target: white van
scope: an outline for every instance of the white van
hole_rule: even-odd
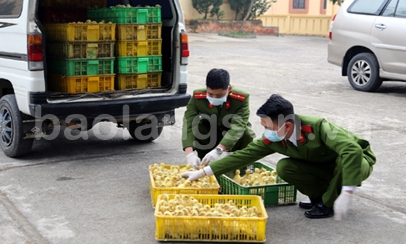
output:
[[[106,7],[113,6],[119,4],[135,6],[160,6],[162,17],[162,73],[161,84],[160,88],[144,89],[128,89],[107,91],[92,93],[86,92],[73,94],[53,91],[48,88],[48,66],[51,59],[47,58],[47,40],[44,25],[40,20],[39,11],[47,11],[47,3],[58,3],[59,11],[64,8],[64,3],[71,3],[73,0],[1,0],[0,6],[0,145],[5,154],[10,157],[19,157],[30,152],[34,139],[43,138],[49,138],[57,133],[56,129],[65,128],[77,128],[83,131],[90,129],[97,123],[103,121],[113,121],[120,127],[127,128],[135,141],[151,141],[155,139],[161,134],[163,126],[175,124],[174,109],[186,106],[191,96],[186,93],[187,87],[187,69],[189,50],[182,9],[178,0],[156,0],[106,1]],[[80,0],[80,4],[84,7],[93,8],[94,0]],[[66,13],[77,14],[71,7],[66,7]]]

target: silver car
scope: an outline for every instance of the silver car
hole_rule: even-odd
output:
[[[343,4],[338,12],[334,17],[330,27],[328,50],[328,62],[342,67],[342,76],[347,76],[352,87],[357,90],[370,92],[374,91],[380,87],[383,81],[406,81],[406,0],[346,0]]]

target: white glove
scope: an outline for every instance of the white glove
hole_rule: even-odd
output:
[[[200,158],[196,155],[194,151],[190,153],[186,156],[187,161],[187,165],[188,164],[192,165],[195,169],[198,169],[201,164],[201,162]]]
[[[206,166],[206,167],[200,170],[196,171],[191,171],[185,172],[181,174],[181,177],[186,178],[190,181],[198,180],[198,179],[203,177],[206,176],[211,176],[213,175],[213,171],[211,170],[210,166]]]
[[[344,217],[345,217],[350,205],[352,197],[352,194],[346,191],[342,191],[341,193],[334,203],[334,215],[335,220],[341,220],[343,216]]]
[[[213,150],[206,154],[202,160],[202,164],[206,166],[210,164],[210,163],[215,161],[219,159],[221,155],[222,154],[218,154],[216,148],[213,149]]]

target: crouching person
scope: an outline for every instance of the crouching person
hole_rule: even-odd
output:
[[[338,221],[346,214],[351,202],[352,195],[356,189],[372,172],[376,160],[375,156],[371,150],[369,142],[350,132],[322,118],[299,115],[294,114],[294,107],[289,101],[278,95],[273,95],[258,109],[257,113],[265,130],[263,138],[252,142],[244,149],[238,151],[231,155],[212,163],[199,171],[182,173],[182,176],[192,181],[206,175],[218,175],[241,168],[258,160],[270,154],[279,153],[288,156],[277,163],[276,169],[279,176],[288,183],[292,184],[302,193],[308,196],[311,201],[298,203],[300,208],[310,209],[303,214],[309,218],[325,218],[335,216]]]

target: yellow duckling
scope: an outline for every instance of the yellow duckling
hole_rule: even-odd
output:
[[[250,183],[249,179],[246,179],[243,184],[243,186],[250,186]]]
[[[250,175],[250,181],[253,182],[257,179],[254,178],[258,178],[260,174],[260,170],[259,168],[255,168],[254,171],[254,173]]]
[[[247,169],[244,176],[243,176],[241,180],[242,180],[244,183],[247,178],[249,181],[250,177],[252,171],[249,169]]]
[[[191,181],[187,180],[185,180],[184,183],[183,183],[178,186],[180,188],[184,188],[192,186],[191,185]]]
[[[236,170],[235,173],[235,175],[233,179],[236,183],[241,184],[241,181],[240,170]]]

